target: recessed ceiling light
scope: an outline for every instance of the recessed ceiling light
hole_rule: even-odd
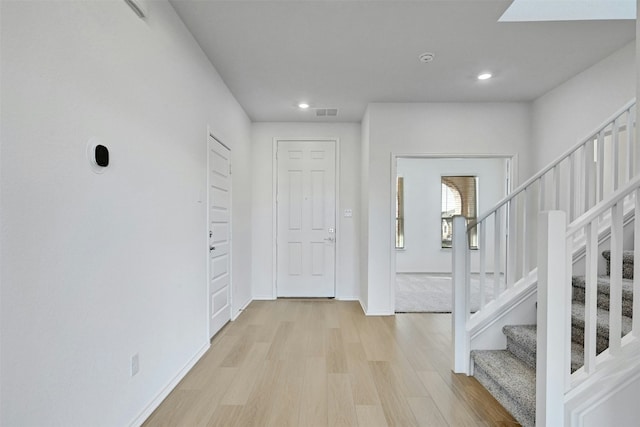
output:
[[[420,54],[418,58],[419,58],[420,62],[427,63],[433,61],[435,58],[435,54],[430,52],[427,52]]]
[[[311,106],[307,103],[302,102],[298,104],[298,107],[301,109],[307,109]]]
[[[484,73],[480,74],[477,76],[478,80],[487,80],[491,78],[492,78],[492,74],[487,72],[488,73]]]

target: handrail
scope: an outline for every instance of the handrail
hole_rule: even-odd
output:
[[[567,236],[572,235],[580,230],[590,223],[596,218],[612,207],[622,199],[627,196],[640,187],[640,175],[639,175],[632,179],[623,187],[612,193],[581,216],[575,219],[567,228]]]
[[[637,100],[634,98],[605,121],[594,131],[590,133],[587,137],[580,139],[578,143],[566,151],[559,157],[550,163],[539,172],[527,180],[505,197],[496,203],[493,207],[477,218],[469,223],[467,230],[472,230],[478,224],[482,222],[507,203],[521,193],[527,188],[544,175],[550,171],[576,151],[596,135],[605,129],[620,116],[633,107]]]

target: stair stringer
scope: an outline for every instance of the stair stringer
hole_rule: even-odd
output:
[[[622,340],[626,342],[620,355],[613,357],[607,350],[598,356],[598,371],[586,378],[582,368],[574,374],[574,382],[578,384],[565,395],[565,425],[573,427],[597,427],[605,425],[626,426],[636,425],[640,417],[640,407],[637,402],[640,394],[640,340],[630,334]]]
[[[502,331],[503,326],[510,324],[536,324],[537,280],[537,269],[534,269],[528,276],[520,280],[509,289],[500,295],[498,299],[490,302],[480,311],[470,317],[468,325],[468,332],[470,339],[470,350],[506,349],[506,338]],[[473,368],[473,363],[471,363],[471,372]]]

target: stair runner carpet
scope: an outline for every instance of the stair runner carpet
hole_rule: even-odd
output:
[[[514,417],[524,427],[535,426],[536,385],[535,376],[536,352],[536,325],[508,325],[502,328],[507,340],[507,350],[475,350],[470,353],[474,364],[474,376]],[[572,314],[571,371],[575,371],[583,365],[584,356],[585,280],[584,276],[574,276],[572,282]],[[607,276],[598,276],[597,313],[597,341],[596,346],[598,355],[608,347],[609,326],[610,262],[610,251],[604,251],[603,256],[607,262]],[[622,334],[625,335],[631,331],[632,320],[633,278],[633,251],[623,251],[623,277]]]

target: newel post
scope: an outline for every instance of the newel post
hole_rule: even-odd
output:
[[[567,288],[567,263],[569,259],[567,254],[566,215],[563,211],[550,211],[541,213],[539,217],[538,240],[538,279],[536,391],[536,427],[564,426],[564,404],[565,382],[568,368],[568,357],[565,353],[569,330]]]
[[[452,256],[452,270],[453,292],[452,317],[452,337],[454,356],[454,361],[453,372],[460,373],[470,374],[470,341],[467,329],[467,324],[470,314],[469,268],[469,250],[468,246],[466,218],[463,216],[454,216],[453,221]]]

